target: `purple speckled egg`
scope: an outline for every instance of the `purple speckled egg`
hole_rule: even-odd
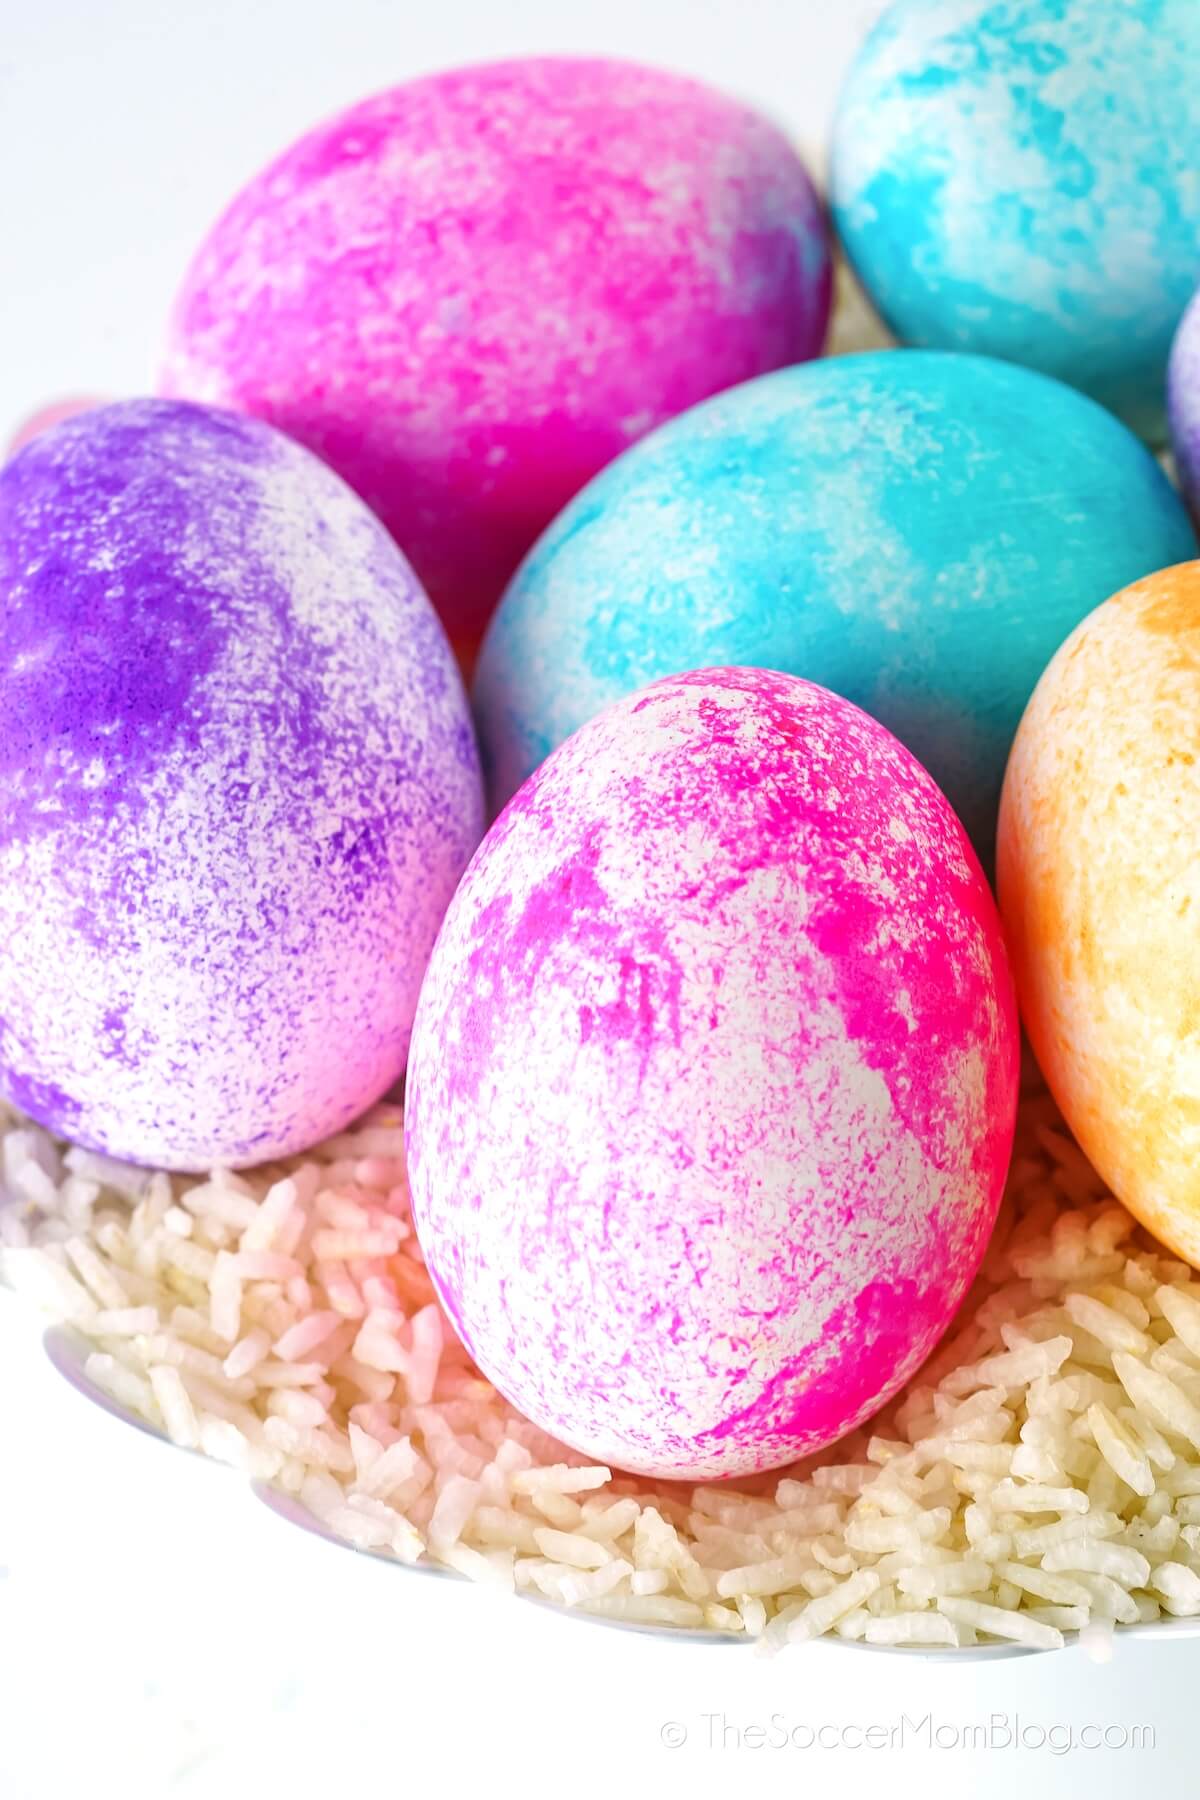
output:
[[[1168,368],[1168,412],[1171,441],[1182,491],[1194,519],[1200,522],[1200,292],[1196,293],[1183,316],[1173,342]]]
[[[463,1341],[496,1386],[539,1425],[599,1461],[664,1478],[734,1477],[781,1465],[831,1442],[878,1409],[916,1369],[948,1324],[979,1262],[1000,1200],[1015,1119],[1019,1031],[1003,941],[991,893],[960,825],[934,781],[884,727],[830,692],[785,674],[726,668],[670,677],[609,708],[559,747],[515,796],[478,851],[447,913],[421,993],[409,1070],[406,1130],[415,1219],[431,1274]]]
[[[482,829],[481,781],[465,698],[445,636],[420,585],[387,533],[340,479],[306,451],[259,422],[184,403],[142,400],[104,407],[47,430],[0,471],[0,656],[0,1088],[10,1101],[78,1143],[137,1161],[182,1169],[251,1164],[300,1150],[349,1121],[403,1073],[420,979],[443,911]]]
[[[458,645],[473,645],[520,558],[567,500],[606,463],[651,428],[717,390],[819,352],[829,309],[830,259],[821,208],[802,163],[785,136],[752,110],[687,78],[617,60],[540,57],[453,70],[388,90],[317,126],[247,185],[202,244],[175,304],[162,391],[245,410],[276,424],[326,458],[377,511],[413,562]]]

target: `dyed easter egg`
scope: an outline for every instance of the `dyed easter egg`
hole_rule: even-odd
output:
[[[328,460],[380,515],[413,563],[457,643],[476,642],[508,576],[541,529],[590,476],[649,428],[716,390],[819,351],[828,313],[830,266],[822,215],[807,173],[785,137],[757,115],[692,80],[611,60],[540,58],[458,70],[405,85],[365,102],[309,133],[242,192],[202,246],[175,306],[163,391],[245,409],[279,426]]]
[[[1200,292],[1185,311],[1172,347],[1168,379],[1170,437],[1180,481],[1194,518],[1200,517]]]
[[[1200,1267],[1200,654],[1200,563],[1193,562],[1152,575],[1102,604],[1067,640],[1041,680],[1018,732],[1005,784],[998,843],[999,889],[1027,1031],[1052,1091],[1084,1152],[1123,1203],[1171,1249]]]
[[[0,769],[0,1092],[40,1121],[84,1146],[175,1169],[259,1162],[296,1151],[347,1123],[403,1073],[419,983],[442,912],[482,829],[482,790],[466,703],[447,642],[427,598],[387,533],[337,475],[266,425],[188,404],[142,400],[103,407],[44,432],[0,472]]]
[[[473,694],[493,801],[503,802],[552,747],[613,699],[671,671],[734,662],[803,675],[844,695],[883,721],[935,776],[989,863],[1005,760],[1024,705],[1052,652],[1084,615],[1122,583],[1195,553],[1195,539],[1180,500],[1148,452],[1110,415],[1068,387],[1001,361],[935,352],[895,351],[853,355],[781,371],[711,400],[665,427],[599,476],[545,534],[510,586],[485,642]]]
[[[999,923],[987,884],[951,809],[928,776],[885,728],[823,689],[781,674],[727,667],[669,678],[611,707],[555,752],[493,825],[449,908],[421,995],[408,1077],[407,1142],[415,1221],[435,1285],[465,1344],[497,1387],[538,1424],[596,1460],[670,1479],[734,1476],[781,1465],[834,1439],[876,1410],[913,1372],[949,1322],[980,1258],[997,1208],[1012,1138],[1017,1076],[1017,1021]]]
[[[872,300],[898,337],[912,344],[984,352],[1033,366],[1085,390],[1155,441],[1163,432],[1164,377],[1172,333],[1200,276],[1200,14],[1194,0],[898,0],[879,23],[850,71],[834,128],[830,192],[838,231]]]

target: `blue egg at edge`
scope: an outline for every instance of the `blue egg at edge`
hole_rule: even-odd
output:
[[[803,676],[846,696],[888,725],[924,763],[950,797],[989,866],[1003,765],[1024,705],[1052,652],[1088,611],[1132,579],[1196,554],[1195,536],[1179,498],[1150,453],[1106,410],[1057,381],[999,360],[934,351],[898,350],[853,355],[774,373],[706,402],[658,431],[595,478],[544,535],[510,585],[485,641],[472,692],[492,802],[498,808],[553,747],[611,701],[667,673],[741,663]]]
[[[850,70],[838,107],[831,157],[831,194],[835,224],[854,267],[878,310],[903,343],[1001,355],[1057,376],[1094,395],[1152,442],[1164,438],[1164,378],[1171,336],[1200,274],[1200,8],[1189,0],[901,0],[886,12]]]

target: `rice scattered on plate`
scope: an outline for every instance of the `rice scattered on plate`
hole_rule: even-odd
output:
[[[142,1171],[63,1145],[11,1112],[0,1115],[0,1271],[11,1285],[92,1342],[85,1370],[94,1382],[171,1438],[281,1487],[347,1542],[412,1563],[425,1557],[467,1576],[612,1619],[749,1635],[769,1649],[831,1633],[871,1644],[956,1647],[997,1640],[1054,1649],[1068,1632],[1200,1613],[1200,1277],[1145,1236],[1103,1188],[1034,1080],[1023,1096],[1010,1184],[986,1262],[947,1340],[895,1404],[831,1453],[738,1487],[650,1483],[591,1465],[514,1412],[474,1367],[442,1316],[411,1225],[399,1106],[380,1105],[354,1129],[285,1166],[198,1179]]]

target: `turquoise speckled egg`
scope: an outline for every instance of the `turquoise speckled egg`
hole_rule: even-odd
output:
[[[775,372],[706,402],[657,431],[595,478],[547,531],[512,581],[485,641],[473,693],[494,806],[499,806],[558,743],[613,700],[667,674],[707,666],[750,664],[806,677],[849,698],[886,724],[934,774],[989,864],[1005,758],[1027,699],[1057,645],[1093,607],[1133,579],[1197,553],[1183,506],[1152,456],[1114,417],[1069,387],[1006,362],[937,351],[893,350],[849,356]]]
[[[887,12],[851,69],[835,123],[831,183],[835,219],[851,260],[875,304],[899,338],[911,344],[979,351],[1033,366],[1089,392],[1154,441],[1164,432],[1164,377],[1172,333],[1200,276],[1200,4],[1195,0],[898,0]]]

